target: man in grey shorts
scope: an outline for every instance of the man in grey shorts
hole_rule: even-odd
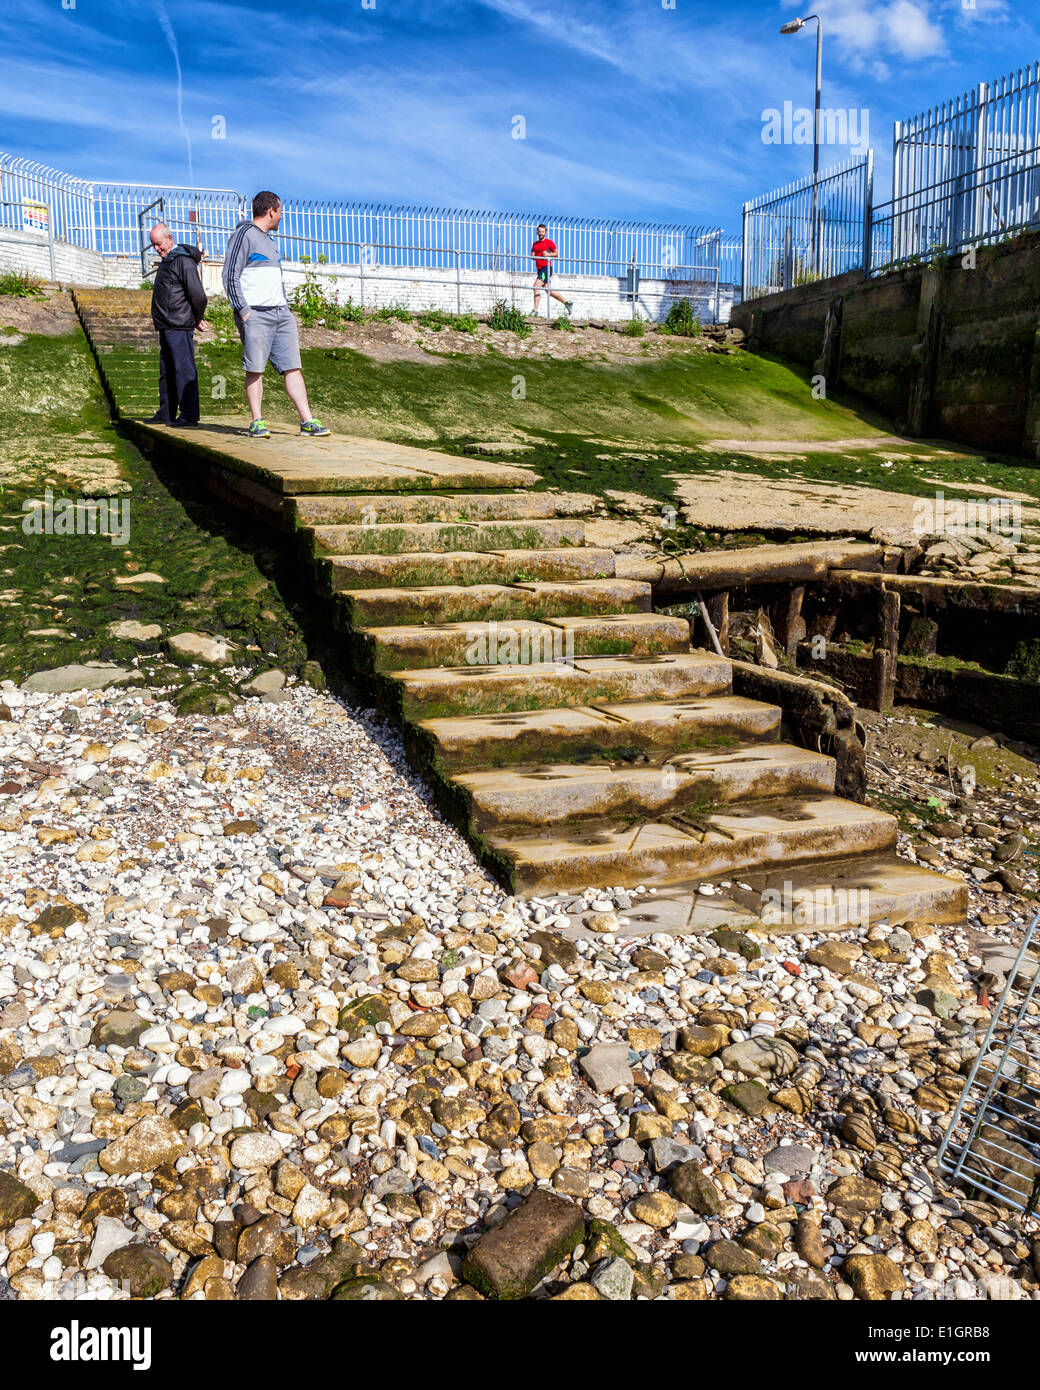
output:
[[[270,191],[261,191],[252,199],[252,220],[239,223],[229,241],[223,265],[223,283],[242,342],[245,391],[252,418],[248,433],[252,438],[267,438],[271,432],[262,416],[263,376],[268,361],[282,374],[286,391],[299,413],[301,435],[324,436],[331,432],[311,414],[302,372],[297,328],[285,295],[279,250],[271,235],[280,225],[282,210],[280,198]]]

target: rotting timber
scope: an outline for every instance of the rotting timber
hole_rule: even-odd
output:
[[[539,477],[521,468],[369,440],[308,440],[277,426],[270,441],[251,441],[221,422],[191,433],[145,424],[120,410],[127,377],[147,369],[146,294],[78,290],[76,303],[117,417],[143,448],[164,454],[229,503],[292,538],[364,682],[401,725],[412,762],[431,780],[440,805],[471,840],[484,863],[516,893],[550,893],[598,885],[673,884],[724,874],[792,870],[825,883],[892,885],[877,910],[949,922],[964,917],[965,885],[895,857],[896,819],[862,803],[862,753],[849,700],[799,676],[779,676],[692,646],[689,617],[652,611],[652,580],[620,572],[613,552],[586,544],[583,520],[592,498],[533,489]],[[816,552],[787,571],[785,647],[797,653],[805,580],[829,577],[837,564],[881,565],[881,550],[852,543],[841,554]],[[728,555],[711,580],[722,633],[727,629],[718,596],[762,559]],[[801,739],[782,739],[784,719]]]

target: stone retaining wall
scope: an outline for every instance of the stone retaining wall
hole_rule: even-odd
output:
[[[921,437],[940,437],[1040,459],[1040,232],[1030,232],[998,245],[979,248],[972,259],[960,256],[926,266],[918,265],[865,281],[855,272],[734,306],[731,322],[745,331],[750,349],[788,358],[825,377],[827,386],[859,394],[890,417],[898,431]]]

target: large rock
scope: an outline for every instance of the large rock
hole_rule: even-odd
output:
[[[233,1167],[245,1172],[257,1172],[270,1168],[283,1157],[283,1147],[272,1134],[261,1132],[251,1132],[237,1136],[233,1141],[230,1148],[230,1157]]]
[[[243,695],[263,697],[279,691],[284,687],[286,680],[285,673],[275,668],[256,675],[240,683],[238,689]]]
[[[101,689],[141,679],[141,673],[125,669],[111,663],[89,662],[84,664],[75,664],[34,672],[24,682],[19,689],[40,693],[56,694],[85,689]]]
[[[117,1009],[109,1012],[97,1020],[92,1031],[90,1040],[93,1045],[105,1046],[112,1045],[130,1049],[135,1046],[142,1033],[152,1025],[133,1010]]]
[[[142,1244],[133,1244],[114,1250],[103,1262],[103,1270],[110,1278],[127,1284],[133,1298],[153,1298],[173,1282],[174,1272],[172,1266],[157,1250]]]
[[[790,1178],[797,1178],[809,1175],[818,1160],[818,1154],[804,1145],[796,1144],[778,1146],[767,1152],[763,1159],[763,1166],[766,1171],[780,1173]]]
[[[906,1286],[906,1281],[899,1267],[885,1255],[859,1255],[849,1255],[841,1269],[846,1280],[852,1287],[857,1298],[868,1301],[886,1301],[895,1293],[902,1293]]]
[[[170,655],[175,658],[194,663],[225,666],[233,664],[234,658],[235,644],[222,637],[215,637],[204,634],[185,632],[168,637],[167,648]]]
[[[690,1161],[680,1165],[671,1175],[671,1184],[673,1195],[694,1211],[704,1215],[714,1216],[720,1214],[724,1206],[724,1198],[712,1178],[702,1172],[700,1164],[696,1161]]]
[[[99,1155],[98,1162],[105,1172],[115,1175],[152,1172],[161,1165],[173,1163],[184,1154],[186,1147],[184,1139],[171,1120],[161,1116],[145,1116],[125,1134],[109,1143]]]
[[[239,1281],[236,1292],[237,1299],[244,1301],[276,1301],[278,1297],[277,1268],[275,1259],[270,1255],[261,1255],[251,1262]]]
[[[135,1234],[120,1221],[110,1216],[98,1216],[95,1227],[94,1236],[89,1257],[84,1267],[89,1270],[103,1267],[107,1259],[115,1252],[130,1244]]]
[[[629,1050],[627,1043],[603,1043],[593,1047],[579,1062],[580,1068],[593,1088],[601,1092],[609,1092],[620,1086],[632,1085],[633,1075],[627,1059]]]
[[[0,1169],[0,1231],[6,1230],[17,1222],[32,1215],[39,1204],[39,1200],[30,1188],[9,1171]]]
[[[463,1279],[489,1297],[512,1300],[523,1298],[583,1240],[585,1225],[581,1209],[572,1203],[549,1192],[538,1190],[533,1193],[499,1225],[483,1235],[471,1249],[462,1270]]]
[[[722,1064],[728,1069],[756,1079],[765,1079],[789,1076],[798,1065],[799,1058],[795,1048],[781,1039],[766,1037],[753,1037],[726,1047],[721,1054]]]
[[[827,1189],[826,1198],[828,1206],[853,1212],[876,1212],[881,1208],[882,1189],[876,1182],[857,1174],[851,1174],[839,1178]]]

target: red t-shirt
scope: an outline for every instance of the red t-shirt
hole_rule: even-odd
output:
[[[545,268],[549,263],[544,253],[549,252],[556,252],[557,248],[554,242],[550,239],[546,237],[536,241],[532,246],[532,255],[535,257],[537,269]]]

